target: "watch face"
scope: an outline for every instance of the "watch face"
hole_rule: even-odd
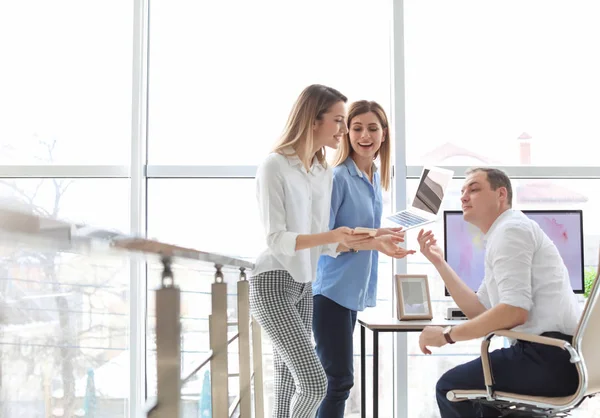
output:
[[[444,330],[443,333],[449,333],[452,327],[451,326],[447,326]]]

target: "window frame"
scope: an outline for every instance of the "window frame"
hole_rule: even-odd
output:
[[[231,178],[250,179],[255,177],[257,165],[245,165],[194,166],[186,165],[149,165],[147,152],[148,100],[149,81],[148,74],[149,48],[149,0],[134,0],[133,78],[131,136],[131,159],[129,165],[30,165],[0,166],[0,178],[122,178],[131,180],[130,205],[130,233],[142,235],[147,231],[147,185],[149,179],[224,179]],[[393,2],[392,37],[391,121],[395,143],[393,191],[392,200],[396,211],[406,207],[406,180],[419,178],[423,167],[415,165],[406,166],[405,99],[404,54],[404,1]],[[145,364],[147,272],[145,262],[132,260],[130,281],[130,335],[129,343],[131,372],[129,406],[129,418],[141,416],[145,402]],[[504,166],[499,168],[505,171],[511,178],[562,179],[600,179],[600,166]],[[408,416],[408,384],[407,380],[408,362],[406,334],[397,333],[394,342],[394,400],[396,416],[403,417]],[[463,178],[468,166],[442,166],[455,172],[455,179]],[[406,260],[397,260],[394,264],[394,272],[407,273]],[[394,316],[394,306],[389,314]]]

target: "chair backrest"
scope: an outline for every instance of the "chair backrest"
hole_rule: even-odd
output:
[[[597,354],[600,349],[600,281],[596,278],[585,305],[578,328],[575,334],[573,344],[582,357],[586,368],[588,384],[585,395],[600,393],[600,356]]]

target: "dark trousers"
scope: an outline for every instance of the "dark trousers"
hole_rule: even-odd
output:
[[[354,383],[353,348],[353,334],[356,322],[357,312],[346,308],[321,295],[315,295],[313,299],[313,333],[316,344],[315,349],[327,376],[328,384],[326,396],[318,409],[317,418],[343,418],[346,400]]]
[[[570,356],[568,352],[556,347],[522,341],[518,341],[514,346],[493,351],[490,355],[495,391],[503,391],[536,396],[567,396],[575,393],[579,382],[578,374],[575,367],[570,361]],[[481,389],[485,388],[481,359],[480,358],[448,370],[440,379],[437,384],[436,391],[437,400],[442,418],[460,418],[499,417],[499,412],[493,408],[470,401],[453,402],[446,399],[446,393],[453,389]],[[558,333],[545,333],[541,335],[572,341],[571,337]]]

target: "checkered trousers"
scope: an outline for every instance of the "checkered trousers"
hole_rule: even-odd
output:
[[[252,314],[266,332],[272,343],[274,355],[274,399],[273,418],[313,418],[326,393],[327,385],[327,377],[312,345],[312,321],[313,307],[312,284],[295,282],[287,271],[280,270],[262,273],[250,279],[250,308]]]

